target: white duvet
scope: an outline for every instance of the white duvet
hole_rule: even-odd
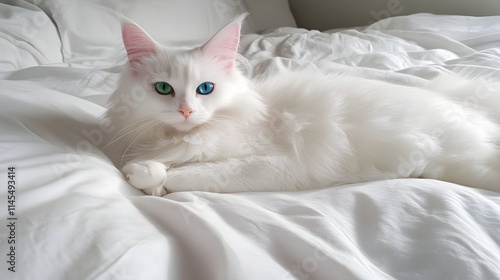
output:
[[[161,198],[145,196],[127,184],[122,175],[95,146],[101,139],[95,130],[107,97],[114,89],[117,76],[112,69],[97,69],[78,64],[65,64],[56,50],[64,43],[49,26],[36,25],[44,35],[28,37],[14,21],[15,17],[43,12],[17,7],[0,20],[0,242],[0,279],[239,279],[500,279],[500,194],[433,180],[417,179],[386,180],[304,192],[223,194],[196,192],[173,193]],[[262,35],[248,34],[242,37],[242,53],[249,61],[246,72],[251,77],[301,67],[313,67],[320,71],[344,71],[372,79],[379,79],[421,87],[436,73],[464,68],[477,69],[500,77],[500,17],[478,18],[421,14],[381,21],[369,27],[322,33],[294,28],[282,28]]]

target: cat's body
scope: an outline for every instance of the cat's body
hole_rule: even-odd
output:
[[[468,81],[455,76],[438,79],[425,90],[335,74],[325,74],[303,71],[252,81],[243,77],[236,68],[236,50],[238,46],[239,20],[225,27],[204,46],[190,50],[172,50],[158,46],[140,30],[132,26],[124,26],[124,40],[131,66],[117,91],[112,95],[112,105],[106,116],[116,127],[108,138],[110,154],[132,185],[150,194],[162,195],[169,191],[184,191],[193,190],[223,192],[301,190],[365,181],[411,177],[435,178],[474,187],[500,191],[500,92],[498,87],[475,80]],[[167,81],[173,90],[167,94],[158,94],[166,88],[155,88],[161,81]],[[212,85],[210,94],[201,94],[198,87],[209,81]],[[136,102],[123,102],[125,95]]]

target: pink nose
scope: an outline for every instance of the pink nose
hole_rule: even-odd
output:
[[[178,109],[181,114],[186,118],[188,118],[193,111],[194,113],[194,109],[189,107],[181,107]]]

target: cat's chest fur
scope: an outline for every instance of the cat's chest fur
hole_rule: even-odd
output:
[[[210,162],[223,160],[230,158],[248,157],[249,155],[266,154],[272,152],[276,149],[277,144],[272,132],[272,127],[263,123],[248,125],[235,122],[233,123],[218,124],[202,129],[197,129],[188,133],[166,134],[160,138],[144,142],[136,148],[142,152],[140,158],[153,158],[168,165],[188,163],[191,162]],[[143,150],[147,150],[146,154]]]

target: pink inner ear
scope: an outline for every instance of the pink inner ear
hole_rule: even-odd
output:
[[[134,62],[138,61],[141,57],[152,54],[156,53],[156,44],[152,38],[140,28],[133,24],[127,23],[122,28],[122,36],[126,51],[130,62]]]
[[[240,22],[232,22],[224,27],[205,44],[202,48],[204,54],[211,56],[225,63],[225,68],[227,71],[231,71],[235,65],[240,36],[240,30],[241,26]]]

